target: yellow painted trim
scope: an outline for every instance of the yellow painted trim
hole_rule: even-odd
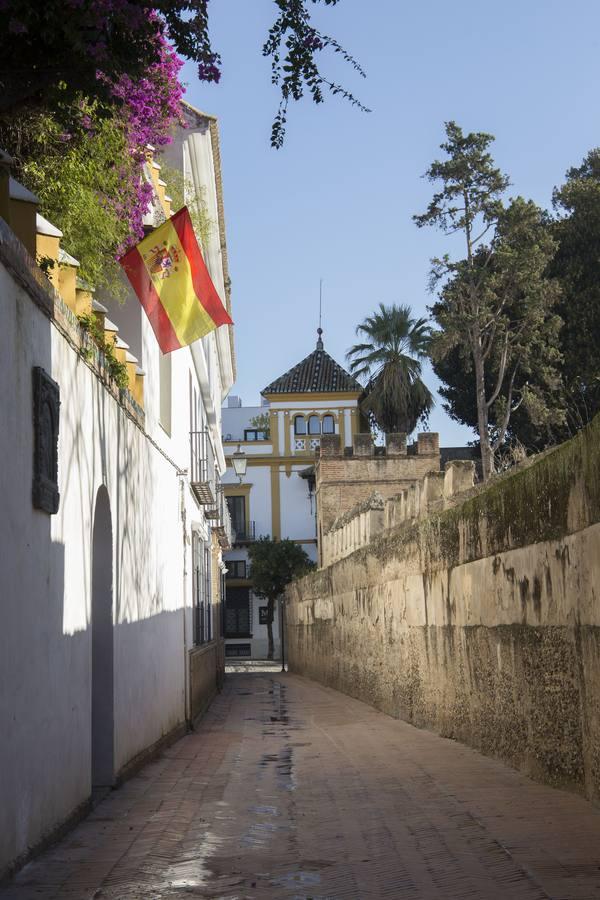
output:
[[[233,485],[227,484],[223,485],[224,489],[224,494],[226,498],[229,496],[243,496],[245,501],[245,516],[247,526],[251,522],[250,513],[250,492],[252,487],[252,483],[248,483]]]
[[[338,414],[338,432],[340,436],[340,442],[342,450],[346,445],[345,420],[345,414],[344,410],[340,410]]]
[[[315,392],[293,393],[286,394],[282,393],[262,394],[270,403],[285,403],[293,407],[293,401],[328,401],[334,405],[336,400],[358,399],[363,391],[354,391],[350,392]]]
[[[271,508],[272,530],[272,537],[278,539],[281,537],[281,519],[280,496],[280,472],[279,467],[271,467]]]
[[[278,454],[279,450],[279,414],[275,411],[270,411],[269,414],[270,430],[271,440],[273,447],[273,452]]]
[[[304,467],[308,458],[316,459],[314,451],[310,451],[311,456],[309,458],[309,451],[304,451],[304,454],[297,453],[296,455],[286,456],[275,456],[277,455],[261,456],[257,455],[252,457],[248,457],[247,464],[249,467],[256,466],[278,466],[287,464],[298,465]],[[233,468],[230,460],[226,459],[228,468]],[[226,493],[230,485],[226,483]]]
[[[353,436],[359,432],[357,417],[358,409],[351,409],[351,433],[349,436],[351,442],[353,445]]]
[[[293,427],[293,419],[288,410],[283,411],[284,429],[284,454],[287,458],[291,456],[291,431]],[[291,476],[291,465],[286,464],[285,469],[285,473],[288,478]]]
[[[267,440],[246,441],[242,440],[223,440],[223,445],[226,446],[249,445],[249,446],[256,445],[270,445],[272,442],[271,438]]]
[[[252,483],[244,483],[240,484],[225,484],[223,485],[225,493],[225,496],[237,496],[247,494],[249,494],[252,487]]]
[[[60,265],[58,274],[59,292],[63,300],[73,313],[77,313],[76,290],[76,285],[77,271],[75,267],[68,265]]]
[[[38,260],[44,257],[49,257],[55,264],[48,269],[48,276],[51,282],[57,291],[59,290],[59,274],[58,259],[60,243],[60,238],[38,233],[36,237],[36,255]]]

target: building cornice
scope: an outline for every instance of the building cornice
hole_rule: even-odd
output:
[[[291,393],[287,394],[281,393],[266,393],[262,395],[272,404],[278,404],[277,409],[283,408],[283,406],[293,406],[294,402],[303,401],[325,401],[335,406],[335,400],[346,400],[353,399],[357,400],[361,395],[362,391],[341,391],[339,392],[311,392]]]

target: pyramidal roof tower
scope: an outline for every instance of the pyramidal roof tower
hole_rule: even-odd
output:
[[[263,396],[287,394],[331,394],[347,393],[360,394],[363,389],[359,382],[340,365],[324,350],[323,336],[323,330],[320,326],[317,330],[318,337],[315,350],[289,370],[269,384],[261,392]]]

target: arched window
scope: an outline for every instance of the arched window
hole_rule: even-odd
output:
[[[297,435],[306,435],[306,422],[304,416],[300,415],[296,415],[294,419],[294,433]]]
[[[322,434],[335,434],[335,426],[334,417],[331,415],[324,415],[322,422]]]
[[[319,417],[316,415],[311,415],[308,420],[308,434],[313,435],[320,434],[321,430],[321,425]]]

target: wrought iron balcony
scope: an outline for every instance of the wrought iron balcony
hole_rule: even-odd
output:
[[[230,549],[234,540],[234,535],[229,510],[225,499],[223,485],[218,485],[216,492],[216,504],[205,512],[206,517],[211,520],[211,527],[217,536],[222,549]]]
[[[240,580],[238,579],[246,580],[249,576],[249,568],[247,560],[227,560],[227,567],[226,580],[229,581],[235,579]]]
[[[233,523],[234,537],[234,543],[238,544],[241,543],[249,543],[256,540],[256,530],[254,521],[246,521],[248,522]]]
[[[207,429],[190,432],[190,482],[192,489],[199,504],[214,507],[216,503],[215,466],[212,446]]]

